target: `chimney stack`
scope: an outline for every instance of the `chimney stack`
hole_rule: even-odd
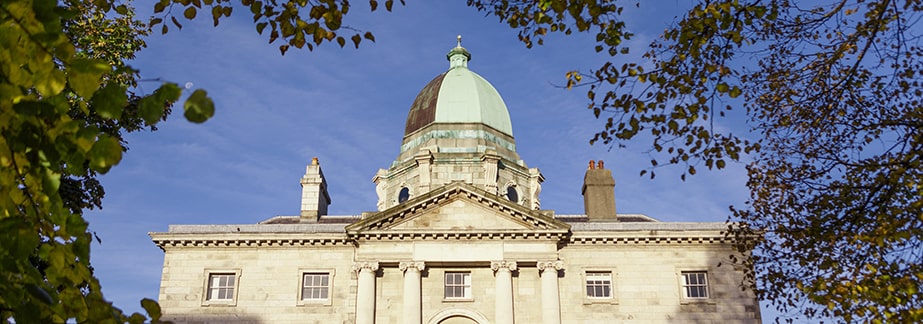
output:
[[[301,218],[303,222],[317,222],[320,217],[327,214],[328,205],[332,203],[327,190],[327,185],[319,164],[318,158],[314,157],[311,162],[306,168],[306,172],[300,182],[302,187]]]
[[[598,167],[596,162],[591,160],[587,169],[582,190],[582,194],[584,198],[585,212],[590,222],[599,221],[617,221],[614,192],[615,183],[610,170],[604,168],[604,163],[602,160],[598,161]]]

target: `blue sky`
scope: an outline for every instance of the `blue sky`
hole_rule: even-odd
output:
[[[603,125],[587,108],[586,89],[562,90],[567,70],[592,70],[611,57],[593,52],[594,35],[551,35],[543,46],[526,49],[511,28],[464,5],[464,1],[435,1],[394,6],[394,12],[370,12],[365,3],[355,4],[343,24],[375,33],[376,43],[365,42],[357,49],[326,44],[313,52],[294,49],[281,57],[276,45],[256,33],[247,10],[241,8],[214,29],[210,18],[184,22],[184,30],[153,36],[131,65],[142,71],[141,92],[150,93],[164,80],[207,90],[218,108],[214,118],[201,125],[186,122],[180,105],[158,131],[128,135],[130,149],[119,165],[101,178],[106,190],[104,209],[87,213],[91,228],[103,241],[93,246],[92,262],[107,298],[128,312],[141,311],[138,300],[158,296],[163,255],[146,233],[166,231],[169,224],[251,224],[278,215],[298,215],[300,203],[300,178],[312,157],[320,158],[332,200],[330,215],[353,215],[374,210],[377,199],[371,178],[379,168],[387,168],[398,153],[407,113],[415,96],[429,80],[449,68],[445,55],[455,44],[456,35],[463,34],[463,45],[474,55],[468,66],[495,86],[509,107],[519,154],[529,167],[539,167],[546,178],[541,196],[542,207],[563,214],[583,214],[581,184],[588,161],[603,159],[616,179],[616,200],[618,213],[642,213],[664,221],[726,221],[729,205],[742,205],[748,197],[744,164],[731,162],[725,171],[700,172],[683,182],[679,178],[679,168],[660,168],[654,181],[638,173],[649,166],[646,141],[635,141],[626,148],[589,145],[588,141]],[[669,2],[648,2],[622,16],[636,37],[629,42],[634,54],[613,60],[619,64],[638,57],[682,9]],[[719,120],[715,126],[746,132],[746,125]],[[139,12],[149,14],[150,7],[139,7]]]

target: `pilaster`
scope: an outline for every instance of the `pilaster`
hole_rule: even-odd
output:
[[[417,194],[424,194],[430,191],[432,182],[432,168],[433,156],[430,150],[426,149],[422,149],[419,153],[414,156],[415,162],[416,160],[419,179]]]
[[[481,158],[485,174],[484,179],[484,189],[489,192],[494,194],[498,194],[498,172],[500,157],[495,150],[487,150]]]

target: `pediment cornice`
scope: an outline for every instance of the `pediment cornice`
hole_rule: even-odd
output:
[[[563,238],[570,231],[570,225],[545,215],[539,211],[529,209],[463,182],[453,182],[449,184],[386,210],[372,214],[366,218],[349,225],[345,229],[348,236],[356,238],[393,237],[448,238],[527,238],[548,237]],[[479,229],[476,225],[465,229],[430,229],[426,228],[396,229],[396,226],[423,215],[437,208],[458,200],[462,200],[493,212],[496,216],[518,224],[516,229]]]

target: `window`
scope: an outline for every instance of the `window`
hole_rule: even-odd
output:
[[[708,298],[708,292],[707,271],[683,271],[681,273],[683,281],[683,289],[685,298],[692,299],[703,299]]]
[[[517,203],[519,202],[518,193],[515,187],[511,185],[507,187],[507,192],[506,196],[508,200],[512,202]]]
[[[302,300],[325,300],[329,298],[330,277],[329,273],[303,273],[302,290]]]
[[[208,287],[206,300],[211,301],[232,301],[234,298],[235,283],[236,273],[210,273],[208,279]]]
[[[586,296],[589,298],[612,298],[612,275],[608,272],[586,272]]]
[[[471,299],[471,274],[468,272],[445,272],[445,299]]]
[[[408,200],[410,196],[409,188],[405,187],[403,187],[399,192],[398,198],[398,202],[401,203],[402,203]]]

